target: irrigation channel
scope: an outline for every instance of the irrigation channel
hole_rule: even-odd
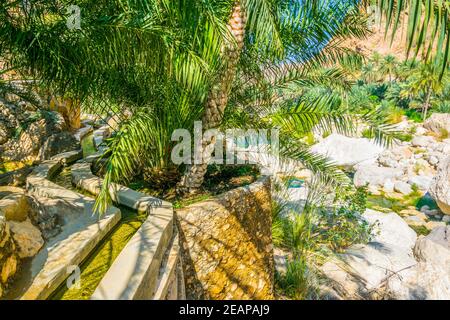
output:
[[[49,298],[52,300],[82,300],[89,299],[97,287],[103,277],[111,266],[115,259],[135,233],[140,227],[147,217],[147,213],[141,213],[121,205],[116,205],[121,211],[121,219],[113,229],[103,239],[83,262],[80,267],[81,273],[79,286],[73,286],[69,289],[65,281]],[[63,168],[61,172],[53,178],[53,182],[63,187],[93,198],[96,196],[73,186],[71,179],[71,166]],[[93,143],[93,135],[89,135],[82,139],[83,158],[93,154],[97,151]]]

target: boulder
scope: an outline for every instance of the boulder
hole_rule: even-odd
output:
[[[50,135],[58,133],[65,129],[65,122],[60,114],[53,112],[48,112],[47,116],[37,121],[30,124],[26,130],[22,133],[18,139],[10,139],[9,141],[2,145],[3,152],[2,153],[4,160],[16,161],[35,160],[39,152],[39,149],[45,141]],[[20,124],[20,121],[16,123]]]
[[[413,175],[415,176],[411,176],[408,180],[408,183],[411,185],[416,185],[420,190],[424,191],[428,191],[430,187],[433,180],[431,177],[427,176],[421,176]]]
[[[442,266],[447,270],[450,276],[450,226],[442,226],[444,227],[435,228],[430,234],[425,237],[421,237],[417,242],[414,249],[414,253],[418,260]]]
[[[368,166],[359,166],[354,176],[354,184],[358,187],[363,186],[367,184],[377,186],[383,186],[387,180],[394,181],[398,178],[403,175],[403,170],[398,168],[379,167],[374,165],[370,165]]]
[[[373,236],[371,243],[375,243],[383,244],[386,248],[389,247],[409,254],[416,242],[417,238],[415,231],[410,228],[399,215],[393,212],[389,213],[382,213],[368,208],[363,215],[364,219],[368,221],[371,224],[377,225],[375,234]]]
[[[405,195],[410,195],[408,194],[412,193],[412,189],[411,186],[407,183],[402,181],[398,181],[394,183],[394,190]]]
[[[10,231],[9,226],[4,217],[0,215],[0,299],[6,291],[9,281],[15,274],[18,268],[19,260],[16,253],[16,247]]]
[[[419,263],[412,268],[407,277],[403,278],[401,284],[397,281],[396,299],[418,299],[441,300],[446,300],[450,299],[450,226],[434,228],[431,233],[425,237],[420,237],[416,243],[414,249],[414,254]],[[395,285],[391,284],[392,288]]]
[[[436,176],[434,178],[429,191],[431,195],[437,203],[442,212],[446,214],[450,215],[450,156],[440,163]]]
[[[383,152],[384,148],[370,140],[365,138],[352,138],[337,134],[332,134],[311,148],[312,152],[328,157],[338,165],[350,168],[362,162],[368,161],[373,159],[374,160]]]
[[[8,224],[12,234],[14,240],[18,246],[18,256],[21,258],[26,258],[35,256],[37,254],[44,244],[44,241],[42,237],[39,229],[33,225],[29,219],[23,222],[9,221]]]
[[[450,113],[433,113],[430,118],[427,119],[424,124],[424,127],[429,130],[439,134],[439,132],[440,134],[442,129],[446,130],[450,133]]]
[[[62,132],[50,136],[45,142],[41,148],[39,152],[39,157],[40,161],[47,160],[58,154],[62,153],[81,149],[81,146],[79,142],[73,135],[68,132]]]
[[[30,209],[29,203],[24,193],[14,193],[16,194],[11,194],[7,196],[0,200],[0,215],[5,217],[9,221],[16,221],[21,222],[26,220],[28,216]]]
[[[415,147],[426,147],[436,142],[432,137],[428,136],[416,136],[412,139],[411,144]]]
[[[393,182],[389,179],[385,181],[383,185],[383,190],[388,193],[392,193],[394,190],[394,182]]]
[[[326,262],[322,267],[322,272],[328,279],[332,287],[343,297],[347,299],[367,299],[384,298],[390,293],[385,290],[390,280],[393,276],[401,276],[408,271],[410,267],[416,265],[412,250],[415,244],[417,237],[416,233],[406,224],[401,217],[394,213],[387,214],[371,210],[367,210],[364,214],[365,219],[370,223],[377,223],[377,230],[371,242],[366,245],[354,245],[345,253],[340,255],[338,260]]]
[[[44,239],[49,239],[55,236],[61,232],[61,227],[60,222],[63,223],[68,217],[72,216],[73,206],[72,204],[68,203],[61,199],[53,199],[36,195],[30,199],[33,209],[29,217],[34,225],[38,226]],[[65,223],[71,223],[68,219]]]

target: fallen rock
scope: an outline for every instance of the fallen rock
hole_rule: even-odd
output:
[[[419,216],[406,216],[404,219],[406,223],[410,226],[415,227],[426,227],[427,223],[426,220],[423,219]]]
[[[411,187],[408,183],[402,181],[398,181],[394,183],[394,190],[405,195],[409,195],[413,191]]]
[[[428,230],[433,230],[440,227],[445,227],[446,225],[446,223],[441,221],[430,221],[425,224],[427,225],[425,225]]]
[[[44,241],[38,228],[33,225],[29,219],[25,220],[27,221],[21,222],[9,221],[8,223],[14,240],[18,246],[18,257],[23,258],[32,257],[36,255],[44,244]]]
[[[442,129],[447,130],[447,132],[450,132],[450,114],[448,113],[434,113],[424,122],[424,127],[429,130],[439,134],[439,132],[440,134]]]
[[[434,178],[429,191],[431,195],[437,203],[442,212],[450,216],[450,157],[447,157],[439,166],[436,176]]]
[[[389,178],[388,181],[387,179],[383,185],[383,189],[384,191],[390,193],[388,192],[393,192],[394,190],[394,184]]]
[[[347,299],[378,299],[385,298],[389,293],[387,290],[390,279],[394,276],[403,274],[412,266],[416,265],[412,250],[415,244],[417,237],[416,233],[409,227],[401,217],[394,213],[387,214],[371,210],[367,210],[363,215],[369,223],[377,223],[379,227],[375,228],[380,232],[377,232],[371,242],[366,245],[356,245],[351,247],[346,253],[339,255],[339,260],[326,262],[321,269],[323,273],[330,281],[330,285],[343,297]]]
[[[318,154],[329,157],[337,165],[350,168],[362,162],[377,158],[380,153],[385,149],[368,139],[364,138],[352,138],[337,134],[332,134],[311,148],[311,151]]]
[[[354,178],[354,183],[356,187],[364,186],[367,184],[377,186],[384,186],[385,182],[389,180],[394,181],[399,177],[403,176],[403,170],[396,168],[380,167],[372,165],[367,166],[360,166],[356,172]]]
[[[16,253],[16,246],[11,236],[8,224],[3,216],[0,216],[0,299],[4,294],[8,286],[9,281],[15,274],[18,268],[19,260]]]
[[[30,209],[29,203],[24,193],[17,193],[15,194],[11,194],[7,196],[0,200],[0,215],[2,215],[9,221],[16,221],[21,222],[26,220],[28,216]]]
[[[444,227],[435,228],[430,234],[425,237],[421,237],[416,243],[414,250],[414,253],[418,260],[435,264],[440,265],[446,269],[450,273],[450,226],[442,226]]]
[[[428,236],[419,238],[414,248],[414,254],[419,263],[401,280],[397,279],[396,288],[396,299],[447,300],[450,298],[450,226],[435,228]]]
[[[416,136],[412,139],[411,143],[413,146],[418,147],[426,147],[436,142],[432,137],[428,136]]]
[[[433,178],[428,176],[420,176],[414,175],[416,176],[412,176],[408,179],[408,183],[412,185],[416,185],[420,190],[424,191],[428,191],[430,187],[433,180]]]
[[[40,161],[47,160],[58,154],[81,149],[81,146],[78,140],[71,134],[67,132],[63,132],[51,135],[45,142],[41,148],[39,152],[39,157]]]

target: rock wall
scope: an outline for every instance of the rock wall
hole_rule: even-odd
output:
[[[232,190],[217,197],[176,210],[177,222],[179,229],[186,289],[186,295],[188,299],[273,299],[274,282],[273,251],[271,232],[272,217],[271,208],[270,178],[264,177],[251,185]]]
[[[0,297],[2,297],[6,290],[8,284],[12,278],[16,273],[18,265],[19,259],[16,253],[16,246],[11,233],[4,217],[0,215]]]

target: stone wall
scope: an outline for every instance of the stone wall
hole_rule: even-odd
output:
[[[182,209],[176,210],[177,221],[180,237],[187,299],[273,299],[274,282],[273,263],[273,251],[271,233],[271,207],[270,178],[263,177],[251,185],[232,190],[210,200],[194,204]]]
[[[0,297],[2,297],[11,278],[15,275],[18,265],[19,259],[16,253],[16,246],[11,234],[10,230],[5,218],[0,215]]]

